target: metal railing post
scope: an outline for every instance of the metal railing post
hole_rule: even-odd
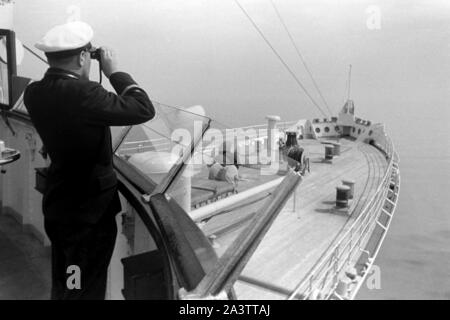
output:
[[[338,277],[339,269],[338,271],[339,253],[339,249],[340,248],[336,247],[334,257],[334,263],[333,268],[334,270],[333,283],[332,287],[335,287],[338,281]]]

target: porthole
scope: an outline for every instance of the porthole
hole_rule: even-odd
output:
[[[315,130],[316,133],[320,133],[321,129],[320,131],[320,128],[316,127]]]
[[[361,134],[361,129],[358,129],[358,134]]]
[[[339,126],[335,126],[335,131],[337,132],[341,131],[340,130]]]
[[[330,130],[329,127],[326,126],[324,129],[324,130],[327,134]]]
[[[353,134],[356,130],[356,128],[354,126],[352,129]]]
[[[370,137],[373,133],[373,131],[371,129],[368,134]]]

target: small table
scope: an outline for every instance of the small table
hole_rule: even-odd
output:
[[[20,157],[20,151],[13,149],[7,148],[2,152],[0,154],[0,166],[2,166],[13,162],[18,160]]]

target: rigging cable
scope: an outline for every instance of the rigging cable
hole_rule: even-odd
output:
[[[238,0],[234,0],[234,1],[245,15],[247,18],[251,23],[259,34],[277,57],[291,75],[295,81],[301,88],[311,101],[317,108],[322,114],[325,118],[327,116],[326,114],[313,98],[295,74],[290,68],[280,55],[264,35],[262,32],[247,12],[241,5]]]
[[[330,114],[332,116],[333,114],[320,89],[304,59],[299,49],[282,17],[273,0],[270,0],[271,3],[278,17],[286,32],[289,37],[292,44],[295,49],[297,54],[299,58],[303,64],[318,93]]]
[[[349,67],[348,82],[348,89],[347,100],[351,99],[350,98],[351,88],[351,76],[352,66],[350,63]]]
[[[23,47],[33,55],[37,58],[43,62],[48,65],[48,64],[47,60],[46,60],[36,53],[30,48],[24,44],[22,44]]]

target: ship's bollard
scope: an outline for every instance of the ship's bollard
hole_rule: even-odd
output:
[[[341,150],[341,144],[336,142],[337,143],[333,143],[333,155],[338,156],[340,156]]]
[[[293,213],[297,213],[297,218],[300,219],[300,214],[298,206],[297,192],[298,186],[297,186],[292,195],[292,211]]]
[[[348,202],[350,190],[350,187],[348,186],[340,186],[336,187],[336,207],[341,208],[349,207],[348,206]]]
[[[333,149],[334,149],[333,145],[327,145],[329,144],[325,145],[325,160],[332,160],[333,158]]]
[[[350,187],[349,195],[349,199],[353,199],[354,195],[354,189],[355,181],[353,180],[344,179],[346,180],[342,180],[343,185],[346,186]]]

